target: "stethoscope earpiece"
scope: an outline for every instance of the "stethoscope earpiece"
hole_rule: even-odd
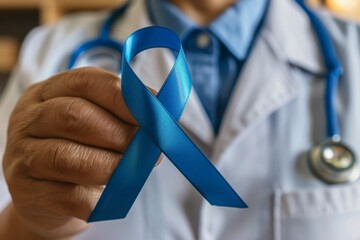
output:
[[[360,167],[356,159],[354,152],[346,145],[340,141],[331,139],[327,140],[320,144],[315,146],[310,150],[308,160],[309,167],[313,174],[321,180],[329,184],[335,184],[350,183],[354,182],[358,180],[360,176]]]

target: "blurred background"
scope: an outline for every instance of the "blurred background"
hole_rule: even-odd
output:
[[[18,54],[22,41],[30,30],[35,27],[42,24],[50,24],[56,21],[66,14],[78,11],[95,11],[95,10],[112,8],[124,2],[124,0],[73,0],[0,0],[0,94],[3,89],[11,71],[16,63]],[[340,17],[351,19],[355,21],[360,21],[360,0],[309,0],[307,1],[315,7],[323,5]]]

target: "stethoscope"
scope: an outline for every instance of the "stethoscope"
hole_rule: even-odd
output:
[[[308,164],[313,174],[323,181],[330,184],[350,183],[356,181],[360,175],[360,168],[353,150],[343,142],[341,138],[338,120],[335,108],[335,96],[339,80],[342,76],[343,72],[343,68],[337,56],[331,39],[325,27],[321,21],[306,5],[303,0],[295,0],[302,7],[309,17],[315,30],[321,49],[324,63],[327,70],[325,97],[325,108],[327,123],[327,139],[321,143],[313,147],[308,154]]]
[[[327,70],[325,97],[325,107],[327,123],[327,139],[321,143],[312,147],[308,155],[308,164],[311,171],[316,177],[326,183],[331,184],[349,183],[354,182],[360,178],[360,168],[353,150],[342,141],[339,128],[338,120],[336,115],[334,99],[338,86],[338,82],[342,75],[343,69],[337,56],[331,39],[324,25],[314,12],[308,8],[303,0],[295,0],[302,8],[306,13],[311,21],[319,42],[322,53],[324,63]],[[115,52],[120,55],[122,54],[123,44],[119,41],[112,38],[110,34],[115,21],[124,13],[131,1],[112,11],[109,17],[104,21],[99,36],[91,40],[85,42],[75,49],[70,58],[68,69],[73,68],[81,56],[87,52],[96,48],[105,48]],[[119,60],[118,69],[120,69],[121,65]]]

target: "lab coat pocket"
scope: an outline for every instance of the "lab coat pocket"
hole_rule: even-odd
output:
[[[341,239],[352,240],[360,240],[360,184],[355,185],[337,186],[326,187],[319,189],[313,189],[290,192],[283,192],[279,191],[275,193],[274,206],[275,227],[274,232],[276,240],[324,240],[337,240]]]

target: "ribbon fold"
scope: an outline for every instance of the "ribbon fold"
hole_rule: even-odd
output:
[[[213,205],[242,208],[248,207],[230,185],[200,150],[195,145],[182,129],[178,123],[190,94],[191,88],[191,79],[180,40],[174,32],[162,27],[148,27],[139,30],[130,35],[124,43],[122,65],[122,79],[121,84],[123,96],[128,108],[140,126],[136,134],[115,170],[88,221],[91,222],[124,218],[127,214],[141,190],[162,152],[168,157],[168,158],[209,203]],[[174,64],[162,87],[155,98],[133,71],[130,65],[131,60],[139,53],[150,48],[168,48],[177,53]]]

